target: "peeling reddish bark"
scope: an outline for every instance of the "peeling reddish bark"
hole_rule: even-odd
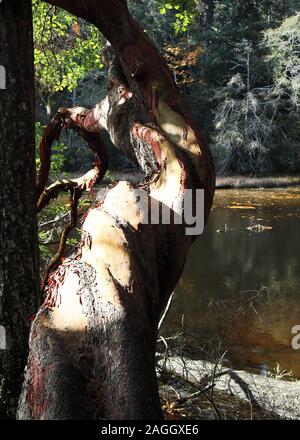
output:
[[[39,146],[40,150],[40,168],[37,180],[37,186],[36,190],[37,196],[38,201],[46,186],[49,176],[50,169],[51,165],[51,147],[54,140],[58,140],[63,126],[63,122],[60,116],[57,114],[47,126],[44,132]]]
[[[205,189],[205,222],[209,216],[214,190],[214,169],[209,150],[184,107],[180,93],[165,62],[151,41],[129,14],[125,1],[117,0],[106,1],[52,0],[48,2],[57,5],[95,24],[112,44],[112,54],[107,59],[109,84],[108,95],[91,110],[79,108],[59,110],[67,127],[79,129],[89,144],[100,140],[101,130],[106,129],[115,145],[137,163],[145,175],[145,179],[135,187],[127,181],[118,183],[108,191],[104,199],[90,210],[82,225],[82,244],[77,254],[64,261],[50,275],[46,290],[47,296],[33,323],[30,342],[30,355],[18,412],[19,419],[70,419],[74,418],[153,419],[162,418],[155,372],[155,352],[159,317],[182,272],[190,246],[195,237],[186,235],[184,223],[178,224],[173,220],[184,215],[184,194],[186,190]],[[170,223],[145,222],[155,211],[155,207],[171,211]],[[145,205],[138,204],[142,189],[146,192]],[[40,372],[36,379],[36,369]]]
[[[154,139],[152,138],[150,129],[148,127],[138,123],[137,123],[135,124],[134,124],[131,131],[132,133],[133,139],[138,140],[142,142],[147,143],[151,148],[154,153],[156,158],[159,165],[161,165],[162,161],[162,152],[160,146],[160,142],[162,142],[164,138],[158,139]]]

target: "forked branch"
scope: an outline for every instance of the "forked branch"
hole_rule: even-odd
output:
[[[48,205],[51,200],[57,198],[60,192],[70,192],[70,221],[63,229],[60,235],[60,241],[58,251],[51,259],[45,271],[42,282],[42,291],[45,288],[50,272],[55,269],[62,259],[65,250],[67,239],[71,231],[76,227],[78,218],[78,203],[84,191],[84,190],[91,191],[94,185],[100,182],[104,176],[108,165],[108,155],[106,146],[102,141],[99,134],[87,132],[81,129],[78,132],[86,141],[92,150],[95,152],[96,160],[93,168],[82,176],[76,179],[63,179],[55,182],[46,188],[46,184],[48,179],[51,165],[51,149],[53,141],[59,139],[62,128],[65,124],[64,119],[61,113],[57,113],[47,126],[42,137],[40,144],[40,157],[41,163],[37,183],[37,211],[39,212]]]

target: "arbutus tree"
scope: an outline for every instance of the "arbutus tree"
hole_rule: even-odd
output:
[[[71,219],[69,229],[76,223],[76,205],[83,189],[89,187],[103,176],[107,166],[107,151],[101,137],[103,130],[107,130],[115,146],[138,164],[145,177],[139,185],[134,186],[126,181],[118,182],[95,207],[91,208],[82,226],[81,244],[77,252],[58,264],[62,252],[57,255],[44,280],[46,297],[32,325],[30,339],[30,352],[18,412],[18,419],[156,419],[162,417],[155,371],[155,352],[159,317],[179,279],[190,247],[195,237],[186,233],[186,224],[177,220],[185,215],[185,192],[191,190],[194,213],[197,189],[204,189],[204,221],[208,219],[214,192],[214,168],[208,148],[185,108],[181,95],[165,62],[152,42],[130,15],[125,0],[102,1],[94,0],[54,0],[48,2],[63,8],[97,26],[109,42],[103,53],[103,61],[108,67],[108,94],[92,109],[78,108],[68,109],[62,108],[49,126],[42,142],[42,165],[38,183],[38,208],[42,209],[59,190],[69,190],[71,194]],[[97,153],[97,160],[92,171],[78,181],[62,181],[45,190],[51,140],[58,134],[62,124],[77,131]],[[171,222],[150,222],[154,207],[152,201],[156,201],[160,209],[171,212]],[[146,195],[144,204],[140,203],[141,192]]]

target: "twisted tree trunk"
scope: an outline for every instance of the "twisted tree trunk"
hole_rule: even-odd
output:
[[[19,419],[93,419],[98,418],[121,419],[156,419],[162,417],[155,371],[155,352],[159,317],[181,274],[190,245],[195,237],[187,234],[187,222],[181,220],[185,213],[185,195],[190,189],[193,213],[196,209],[196,191],[203,188],[205,195],[205,222],[209,216],[214,190],[214,171],[209,152],[190,119],[185,113],[181,96],[164,61],[152,43],[131,17],[124,1],[54,1],[50,3],[61,6],[97,25],[111,43],[104,51],[103,58],[108,67],[108,95],[91,110],[82,108],[60,109],[59,113],[68,127],[79,129],[89,143],[88,132],[101,137],[102,130],[108,131],[114,144],[138,164],[146,177],[136,188],[126,181],[120,182],[110,189],[98,205],[90,210],[82,227],[82,241],[77,253],[66,260],[50,274],[46,289],[46,298],[32,326],[30,341],[30,353],[18,413]],[[170,221],[162,221],[168,213]]]

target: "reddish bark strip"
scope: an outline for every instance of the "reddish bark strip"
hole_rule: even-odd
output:
[[[165,141],[165,139],[162,135],[157,132],[158,136],[158,140],[154,140],[151,131],[148,127],[143,125],[139,123],[135,123],[132,128],[131,131],[134,140],[140,140],[143,142],[147,143],[151,148],[155,155],[157,161],[160,166],[162,162],[162,152],[160,147],[160,143]]]
[[[51,147],[54,140],[59,140],[60,134],[63,127],[63,121],[58,113],[56,114],[52,120],[48,123],[45,129],[39,146],[40,152],[40,167],[37,180],[37,186],[36,190],[37,196],[38,201],[45,188],[48,180],[51,164]]]

